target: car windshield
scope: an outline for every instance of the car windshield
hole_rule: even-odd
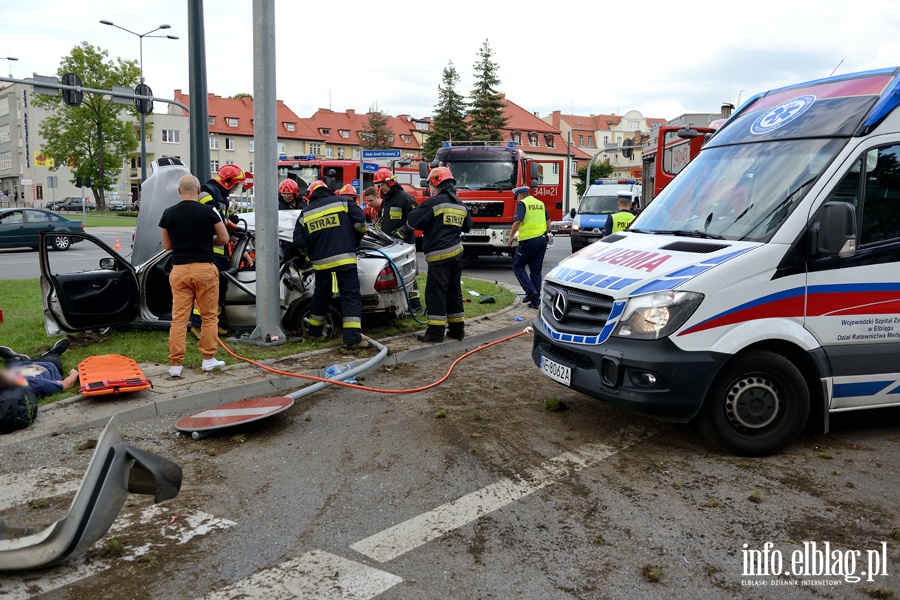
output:
[[[602,196],[596,195],[594,196],[586,196],[582,197],[579,207],[577,212],[581,214],[596,214],[613,213],[617,211],[617,195],[607,196]]]
[[[456,161],[444,163],[453,173],[457,188],[476,189],[491,189],[510,190],[515,187],[517,176],[517,163],[510,161]]]
[[[775,233],[845,143],[841,139],[820,140],[811,139],[768,142],[708,148],[686,167],[633,222],[631,229],[644,233],[690,232],[697,235],[736,240],[764,241]]]

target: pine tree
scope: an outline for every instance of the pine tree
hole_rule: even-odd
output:
[[[478,53],[479,59],[474,65],[475,75],[475,87],[471,94],[472,101],[468,114],[470,118],[468,130],[472,140],[499,140],[503,138],[501,131],[509,119],[504,114],[504,103],[502,97],[497,88],[500,84],[498,73],[499,65],[492,60],[494,55],[486,38]]]
[[[443,71],[441,84],[438,85],[439,95],[432,124],[432,129],[425,142],[423,153],[429,159],[433,159],[444,141],[467,141],[469,137],[465,121],[467,107],[464,96],[455,90],[459,80],[459,76],[451,59]]]
[[[365,126],[360,132],[361,144],[364,149],[390,149],[393,145],[393,131],[390,125],[390,117],[378,109],[376,104],[376,106],[371,107],[367,115],[367,121]]]

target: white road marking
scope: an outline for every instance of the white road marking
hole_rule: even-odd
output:
[[[46,498],[73,493],[81,485],[77,473],[71,469],[59,467],[46,467],[32,470],[27,472],[0,476],[0,511],[40,498]]]
[[[186,543],[195,537],[232,527],[237,523],[200,511],[192,511],[178,515],[175,521],[171,523],[171,510],[164,505],[153,505],[135,514],[120,516],[107,533],[94,547],[103,547],[108,539],[115,537],[125,538],[125,554],[109,558],[93,557],[89,563],[83,556],[69,561],[59,566],[31,573],[4,575],[0,578],[0,597],[4,600],[24,600],[38,597],[53,590],[75,583],[104,571],[122,562],[132,562],[169,542],[179,545]],[[128,527],[135,524],[144,525],[159,522],[159,535],[163,542],[151,541],[136,547],[127,547]]]
[[[228,409],[208,410],[192,416],[191,419],[212,418],[240,416],[245,416],[264,415],[276,409],[283,408],[283,405],[268,406],[234,409]]]
[[[402,582],[401,577],[319,550],[315,550],[306,553],[300,557],[259,572],[230,586],[207,595],[203,600],[234,600],[252,598],[263,598],[270,600],[312,599],[319,600],[366,600],[371,599]]]
[[[654,435],[658,430],[638,430],[634,428],[628,431],[617,447],[596,443],[588,444],[570,452],[564,453],[529,471],[517,480],[507,478],[468,494],[362,540],[349,546],[354,550],[381,563],[387,562],[483,516],[556,482],[569,473],[577,471],[601,461],[628,447]]]

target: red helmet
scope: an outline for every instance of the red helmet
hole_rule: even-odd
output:
[[[242,169],[233,164],[226,164],[219,169],[215,176],[215,180],[225,188],[226,190],[231,191],[236,185],[241,184],[247,179]]]
[[[317,180],[308,186],[306,197],[309,199],[314,191],[323,187],[327,187],[325,183],[321,180]]]
[[[279,186],[279,193],[283,195],[294,195],[294,197],[299,197],[299,187],[297,183],[292,179],[289,178],[282,181]]]
[[[436,188],[442,183],[448,181],[455,181],[455,180],[449,168],[445,167],[436,167],[428,174],[427,181]]]
[[[351,184],[347,184],[338,190],[337,195],[344,196],[352,196],[356,198],[358,194],[355,188]]]
[[[391,186],[395,185],[396,176],[394,174],[389,168],[383,167],[378,169],[373,178],[373,183],[376,185],[387,182]]]

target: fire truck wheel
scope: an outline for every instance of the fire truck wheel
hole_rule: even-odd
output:
[[[706,437],[715,444],[737,455],[750,456],[764,456],[776,453],[791,443],[801,432],[806,423],[809,412],[810,394],[806,381],[797,367],[786,358],[773,352],[756,350],[739,355],[724,367],[713,383],[705,400],[699,419],[699,427]]]

